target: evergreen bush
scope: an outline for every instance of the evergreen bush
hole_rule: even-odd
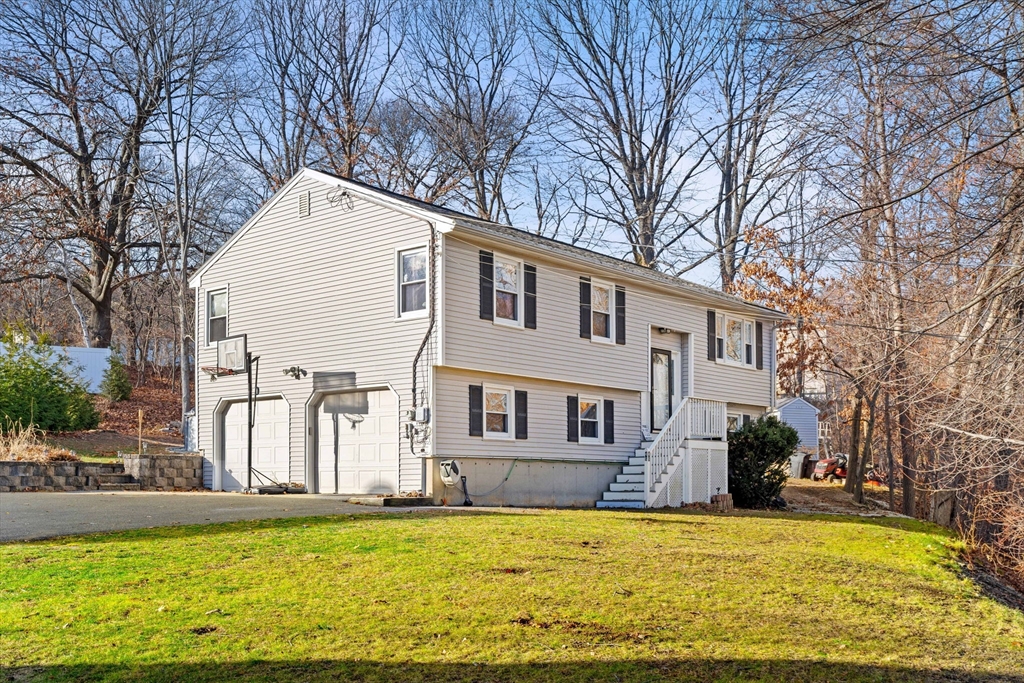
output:
[[[0,341],[0,431],[6,432],[17,426],[26,427],[32,426],[45,431],[72,431],[98,427],[100,416],[85,388],[77,377],[66,370],[64,362],[45,343],[28,341],[27,335],[15,329],[8,329]]]
[[[133,387],[125,365],[116,353],[112,353],[109,359],[108,367],[104,372],[103,379],[100,386],[101,394],[112,401],[116,402],[128,400],[131,396]]]
[[[770,414],[749,423],[731,433],[728,438],[729,445],[728,460],[729,490],[737,507],[750,508],[766,508],[773,504],[780,494],[788,477],[790,458],[795,452],[799,439],[796,430]]]

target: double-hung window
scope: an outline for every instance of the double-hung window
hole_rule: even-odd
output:
[[[718,361],[748,367],[754,367],[756,358],[756,341],[755,326],[753,322],[721,313],[717,313],[714,317],[715,323],[715,357]]]
[[[589,398],[580,396],[578,405],[579,407],[579,432],[580,442],[588,442],[599,443],[601,439],[601,400],[596,398]]]
[[[207,344],[212,345],[228,336],[228,294],[226,289],[208,293],[207,300]]]
[[[518,325],[521,318],[520,314],[522,269],[521,263],[495,255],[494,262],[494,321],[507,324]]]
[[[399,313],[400,317],[409,316],[415,316],[426,311],[427,305],[427,252],[425,248],[399,251],[398,265],[399,271]]]
[[[511,417],[512,405],[512,389],[484,386],[483,392],[484,404],[484,430],[483,437],[488,438],[514,438],[514,433],[512,427],[513,422]]]
[[[592,339],[611,341],[613,337],[613,318],[612,313],[613,291],[612,287],[597,283],[591,283],[591,292]]]

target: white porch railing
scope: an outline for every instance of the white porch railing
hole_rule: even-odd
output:
[[[688,439],[718,439],[725,440],[727,436],[727,403],[690,397],[685,397],[678,406],[652,443],[646,450],[644,477],[645,505],[650,506],[658,496],[663,486],[667,485],[670,467],[677,466],[678,462],[673,462],[683,442]]]

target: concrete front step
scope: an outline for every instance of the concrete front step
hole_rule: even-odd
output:
[[[642,491],[630,492],[625,491],[619,492],[608,491],[603,493],[603,500],[608,501],[627,501],[631,500],[638,501],[642,501],[646,498],[644,492]]]
[[[644,480],[644,476],[641,474],[619,474],[616,479],[616,483],[642,483]]]
[[[646,461],[646,452],[642,449],[637,449],[634,456],[630,456],[628,464],[631,465],[644,465]]]
[[[644,501],[611,501],[603,500],[596,503],[597,508],[614,509],[644,509]]]
[[[638,483],[613,483],[609,484],[609,490],[612,492],[626,492],[643,491],[643,482]]]
[[[637,474],[642,475],[644,472],[644,466],[639,466],[627,465],[622,467],[622,474],[633,475]]]

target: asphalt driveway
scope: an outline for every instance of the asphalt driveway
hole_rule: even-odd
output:
[[[325,495],[287,495],[263,496],[232,493],[124,492],[0,493],[0,542],[38,539],[77,534],[192,524],[206,524],[246,520],[360,513],[382,513],[385,508],[349,504],[344,497]],[[388,512],[410,511],[417,508],[387,508]]]

